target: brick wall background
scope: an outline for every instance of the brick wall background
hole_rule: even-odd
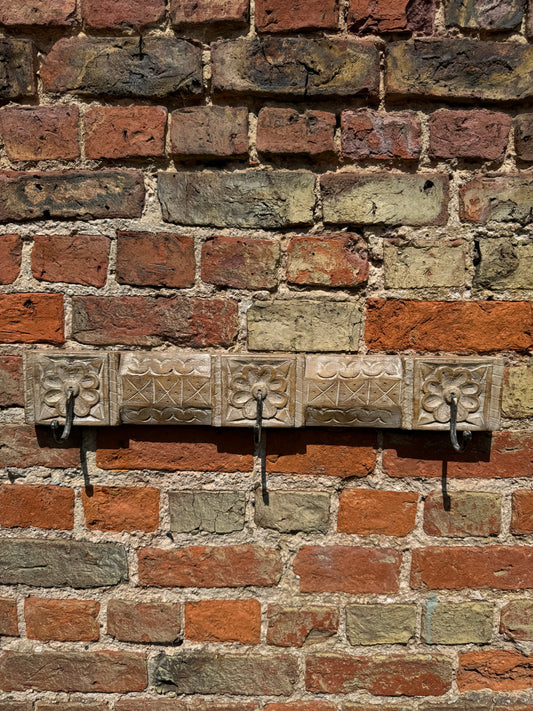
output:
[[[533,410],[532,217],[533,193],[533,10],[524,0],[339,0],[194,0],[22,0],[0,3],[0,476],[0,711],[350,711],[403,709],[530,711],[533,682]],[[31,348],[167,348],[408,353],[501,354],[507,359],[501,432],[477,435],[464,455],[454,454],[444,434],[309,429],[269,432],[266,465],[269,505],[260,493],[261,472],[250,431],[173,427],[129,427],[78,431],[64,448],[53,443],[49,431],[24,425],[20,353]]]

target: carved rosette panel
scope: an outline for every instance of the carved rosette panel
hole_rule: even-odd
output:
[[[402,422],[403,374],[402,358],[375,356],[353,357],[307,356],[304,377],[305,424],[320,426],[347,426],[388,428],[401,427]]]
[[[455,393],[458,401],[457,424],[458,429],[481,430],[491,430],[499,428],[500,412],[501,386],[503,375],[503,364],[495,359],[451,359],[443,362],[442,358],[428,359],[416,358],[414,362],[414,410],[413,429],[449,429],[451,393]]]
[[[117,424],[116,410],[109,393],[113,390],[110,382],[114,377],[115,358],[105,353],[99,354],[29,353],[25,359],[26,421],[32,424],[49,424],[54,420],[62,421],[65,417],[67,394],[70,387],[74,393],[74,424],[88,426]]]
[[[253,426],[256,420],[258,391],[261,391],[263,399],[263,426],[268,427],[288,427],[301,426],[301,397],[297,382],[298,358],[293,356],[284,357],[252,356],[241,357],[231,356],[220,356],[220,423],[224,426]]]
[[[122,422],[136,424],[179,424],[210,425],[212,420],[211,375],[211,360],[208,354],[181,354],[170,357],[165,354],[126,353],[121,355],[119,374],[120,405],[119,409]]]

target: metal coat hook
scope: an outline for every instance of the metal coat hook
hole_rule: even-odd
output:
[[[461,441],[459,441],[457,431],[457,423],[458,401],[457,395],[453,392],[449,395],[450,413],[450,436],[453,447],[456,452],[463,452],[472,438],[472,432],[467,430],[463,432]]]
[[[74,419],[74,412],[75,396],[73,388],[69,387],[67,391],[66,404],[66,410],[65,423],[61,432],[61,426],[57,420],[52,420],[51,425],[52,431],[55,441],[59,443],[67,440],[70,435]]]
[[[257,403],[256,420],[254,428],[254,444],[257,449],[259,447],[262,439],[262,431],[263,409],[263,401],[266,396],[266,392],[264,396],[262,390],[260,387],[256,392],[255,398]]]

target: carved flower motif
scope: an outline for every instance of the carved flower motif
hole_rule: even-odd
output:
[[[260,389],[263,400],[263,419],[269,419],[275,417],[277,411],[285,406],[288,401],[286,378],[276,370],[274,366],[264,365],[257,366],[251,365],[245,365],[239,374],[233,377],[230,384],[231,397],[230,402],[234,407],[242,411],[245,418],[252,420],[256,418],[257,410],[257,399]]]
[[[69,387],[73,389],[75,397],[74,404],[75,416],[82,417],[89,415],[91,408],[99,402],[100,396],[98,390],[100,383],[99,379],[95,373],[91,372],[87,364],[78,362],[74,363],[62,363],[54,363],[52,369],[45,372],[43,381],[44,403],[58,412],[62,416],[66,416],[66,400]]]
[[[452,392],[456,395],[458,402],[457,421],[466,421],[470,413],[479,409],[480,405],[479,395],[481,390],[481,384],[473,379],[472,373],[464,368],[455,368],[447,366],[443,366],[436,369],[434,373],[425,381],[422,390],[423,394],[422,407],[427,411],[432,413],[435,421],[442,423],[448,422],[450,418],[450,403]]]

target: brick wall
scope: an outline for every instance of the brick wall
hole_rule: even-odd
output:
[[[0,3],[0,538],[0,711],[349,711],[386,710],[530,711],[533,682],[533,362],[532,268],[533,142],[533,11],[524,0],[477,2],[473,0],[293,0],[168,0],[22,0]],[[310,429],[269,432],[265,467],[269,498],[260,493],[261,471],[250,430],[172,427],[125,427],[77,432],[65,447],[55,445],[48,430],[24,425],[20,355],[32,348],[144,348],[169,346],[207,350],[493,354],[506,357],[502,431],[477,435],[464,455],[454,454],[444,433]]]

